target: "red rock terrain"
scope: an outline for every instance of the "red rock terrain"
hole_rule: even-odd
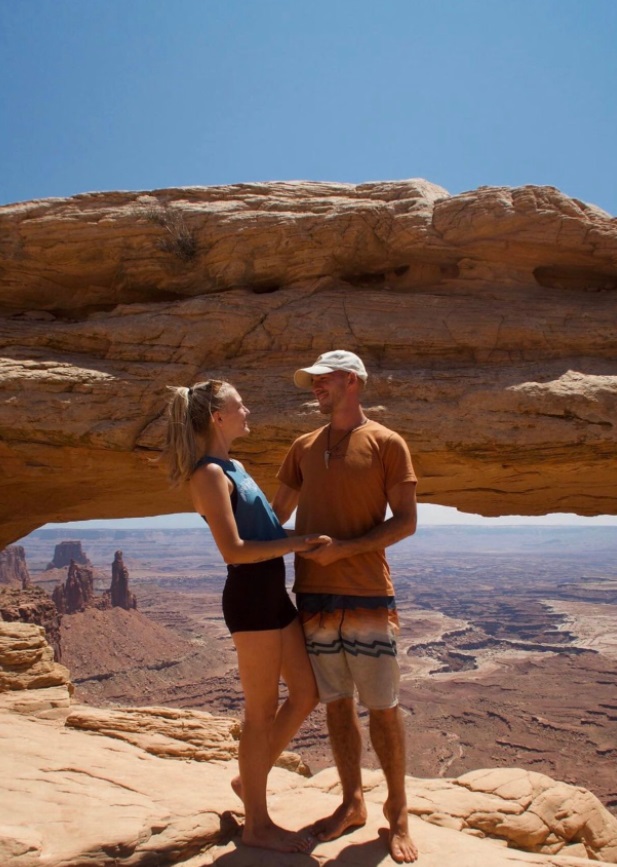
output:
[[[453,776],[481,767],[521,767],[591,789],[611,809],[617,811],[614,763],[617,756],[617,581],[614,570],[617,539],[611,528],[508,528],[486,531],[470,528],[421,528],[417,536],[390,550],[401,621],[399,656],[403,673],[401,699],[408,736],[407,772],[432,779]],[[124,533],[122,540],[100,530],[84,546],[93,562],[109,559],[107,552],[121,540],[131,571],[131,585],[139,599],[139,610],[88,611],[63,618],[61,632],[63,660],[71,670],[78,700],[95,706],[151,704],[242,716],[242,694],[236,671],[234,649],[223,622],[220,607],[223,567],[205,529]],[[322,708],[308,718],[292,745],[315,771],[332,765]],[[42,531],[24,541],[32,563],[46,563],[51,531]],[[365,733],[364,766],[378,767]]]
[[[69,670],[56,664],[41,628],[31,624],[0,622],[0,738],[5,748],[0,753],[2,833],[0,837],[0,861],[8,867],[65,867],[89,863],[149,867],[153,864],[183,865],[230,864],[251,867],[257,862],[280,867],[289,864],[290,855],[256,851],[239,843],[243,810],[229,783],[237,772],[238,722],[194,711],[154,708],[102,710],[70,704]],[[410,830],[426,867],[455,863],[467,867],[485,863],[495,867],[572,867],[593,860],[599,864],[617,863],[617,822],[590,792],[530,771],[513,769],[481,769],[455,778],[430,780],[406,777]],[[276,766],[269,775],[269,803],[274,819],[285,826],[308,831],[317,818],[330,814],[340,799],[335,772],[329,769],[307,780],[302,763],[287,755],[284,770]],[[358,867],[375,867],[390,861],[384,839],[382,806],[386,795],[382,773],[363,771],[368,823],[334,841],[313,846],[309,859],[315,864],[352,863]]]
[[[617,311],[617,221],[608,214],[549,187],[482,188],[455,196],[423,180],[363,184],[289,183],[93,194],[0,207],[2,297],[0,301],[0,457],[6,474],[0,482],[0,547],[49,521],[159,514],[190,509],[185,493],[169,490],[158,456],[163,440],[163,418],[168,384],[188,384],[209,374],[235,382],[252,410],[252,435],[238,450],[266,491],[273,490],[275,472],[292,438],[321,421],[313,404],[292,385],[292,370],[313,361],[320,352],[340,345],[359,352],[369,366],[367,409],[407,437],[419,475],[420,499],[487,515],[569,511],[587,515],[617,513],[617,365],[613,335]]]
[[[424,180],[354,185],[288,183],[81,196],[0,207],[0,461],[0,546],[49,521],[159,514],[190,509],[184,492],[170,491],[159,461],[167,387],[211,375],[234,380],[252,409],[252,435],[238,452],[267,491],[291,438],[321,422],[313,403],[291,385],[291,372],[325,350],[340,345],[361,353],[370,370],[367,413],[401,431],[409,442],[420,479],[419,499],[489,515],[571,511],[584,515],[617,514],[617,364],[613,347],[617,304],[617,221],[605,212],[546,187],[484,188],[454,197]],[[615,810],[616,689],[614,544],[597,537],[577,548],[558,538],[513,548],[503,536],[491,551],[475,551],[468,532],[442,539],[416,537],[404,557],[392,550],[403,629],[400,644],[410,772],[428,775],[411,810],[444,830],[494,836],[539,855],[524,863],[565,864],[556,853],[617,861],[615,829],[583,785]],[[5,645],[0,722],[4,739],[2,817],[12,833],[0,840],[0,854],[23,865],[98,862],[109,855],[136,865],[193,854],[222,842],[231,771],[162,768],[141,752],[155,713],[91,708],[74,715],[75,737],[62,728],[69,704],[66,669],[54,667],[37,622],[52,632],[44,601],[7,584],[0,597]],[[71,657],[79,700],[103,705],[166,703],[181,732],[204,724],[199,709],[240,712],[240,693],[219,606],[221,568],[205,557],[202,538],[180,564],[180,537],[157,539],[146,558],[115,542],[96,563],[110,564],[118,547],[124,548],[139,608],[85,609],[63,618],[56,650]],[[435,843],[419,825],[428,865],[519,863],[507,849],[463,851]],[[315,768],[331,763],[319,711],[306,722],[297,741]],[[307,820],[306,789],[295,799],[283,783],[279,807],[295,825]],[[90,754],[96,730],[114,736],[104,758]],[[51,591],[59,576],[44,571],[52,552],[47,552],[35,580]],[[355,853],[335,847],[316,856],[320,863]],[[30,647],[19,630],[24,618],[35,633]],[[188,756],[171,735],[163,751]],[[129,729],[133,740],[119,747],[118,732]],[[377,836],[379,818],[372,815],[366,832]],[[555,784],[538,769],[576,784]],[[94,568],[92,592],[104,590]],[[44,732],[32,716],[47,715]],[[376,783],[374,810],[384,798]],[[228,858],[224,847],[206,859]],[[153,732],[154,750],[165,737]]]

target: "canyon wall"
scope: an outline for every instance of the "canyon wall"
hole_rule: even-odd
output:
[[[163,514],[191,509],[184,491],[169,489],[160,456],[167,389],[211,376],[233,380],[251,409],[251,437],[238,443],[237,453],[269,494],[275,489],[275,472],[292,438],[322,422],[309,395],[295,389],[291,374],[329,348],[348,348],[362,355],[370,372],[365,407],[369,415],[400,431],[408,441],[419,473],[419,499],[486,515],[573,512],[583,515],[617,514],[617,455],[617,219],[550,187],[484,188],[454,196],[424,180],[354,185],[298,182],[90,194],[0,207],[0,486],[0,548],[48,521]]]
[[[11,586],[24,589],[30,587],[31,581],[23,546],[15,545],[0,551],[0,588],[3,586]]]

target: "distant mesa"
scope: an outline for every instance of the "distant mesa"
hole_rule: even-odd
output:
[[[92,565],[90,561],[86,556],[82,549],[82,545],[81,541],[62,541],[55,546],[54,556],[51,562],[46,566],[47,570],[68,567],[73,562],[78,565],[82,566],[91,567]]]
[[[19,545],[14,545],[0,551],[0,585],[20,587],[24,589],[32,585],[27,565],[24,548]]]
[[[100,596],[95,596],[93,570],[90,563],[81,550],[81,542],[75,543],[61,543],[65,545],[78,545],[80,553],[89,566],[78,565],[75,560],[71,559],[68,569],[66,581],[57,585],[54,589],[52,596],[54,602],[60,614],[73,614],[84,611],[88,607],[103,610],[119,606],[125,610],[136,609],[137,605],[136,596],[129,591],[129,573],[122,559],[122,551],[116,551],[112,567],[111,587]],[[56,554],[61,546],[57,545]]]
[[[116,551],[111,567],[111,585],[100,595],[95,594],[95,572],[79,541],[65,541],[55,546],[54,558],[47,568],[60,568],[56,564],[62,561],[68,552],[75,553],[80,562],[70,559],[65,580],[56,585],[51,595],[42,588],[32,584],[23,547],[17,544],[0,551],[0,621],[29,623],[43,627],[47,641],[53,649],[56,663],[62,660],[61,634],[61,623],[63,615],[72,615],[90,608],[101,610],[122,608],[128,611],[137,608],[136,596],[130,591],[128,570],[123,561],[122,551]]]
[[[122,551],[116,551],[111,568],[111,585],[100,595],[96,594],[94,586],[94,570],[79,541],[66,541],[56,545],[53,562],[47,568],[59,568],[51,565],[62,561],[67,552],[74,552],[81,562],[70,559],[65,580],[56,585],[51,596],[43,589],[32,584],[23,547],[16,544],[0,551],[0,621],[29,623],[44,627],[47,641],[53,649],[56,663],[62,660],[61,629],[62,615],[72,615],[90,608],[105,610],[118,607],[127,610],[137,609],[137,601],[129,586],[129,573],[123,561]]]

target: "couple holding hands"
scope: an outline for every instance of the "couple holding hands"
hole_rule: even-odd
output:
[[[365,416],[361,401],[368,375],[362,360],[351,351],[335,350],[321,354],[314,365],[295,371],[295,385],[312,392],[328,424],[294,441],[278,473],[279,487],[271,504],[239,462],[228,457],[233,441],[248,434],[248,411],[236,389],[227,381],[211,380],[175,389],[168,410],[167,454],[172,483],[187,483],[195,509],[206,520],[229,572],[222,597],[224,618],[235,644],[245,707],[239,750],[240,775],[231,785],[245,804],[244,844],[287,852],[308,852],[318,842],[330,840],[367,822],[361,779],[362,742],[354,696],[369,710],[370,738],[386,777],[388,795],[383,810],[389,826],[389,852],[395,861],[408,864],[417,858],[417,848],[409,836],[405,786],[405,735],[398,705],[399,670],[396,655],[397,613],[385,548],[416,532],[416,478],[406,443],[398,434]],[[318,700],[326,705],[329,736],[342,787],[342,804],[304,835],[279,827],[269,816],[266,797],[267,774]],[[286,591],[283,555],[294,552],[296,608]],[[288,532],[282,527],[297,508],[295,530]],[[287,698],[279,703],[279,680],[287,685]]]

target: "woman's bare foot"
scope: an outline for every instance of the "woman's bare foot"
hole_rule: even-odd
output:
[[[312,848],[315,841],[308,837],[295,832],[289,831],[277,825],[272,822],[266,826],[255,828],[250,831],[245,827],[242,836],[242,842],[248,846],[270,849],[281,852],[309,852]]]
[[[389,808],[385,804],[383,810],[390,827],[389,832],[389,848],[390,854],[394,861],[398,863],[412,863],[417,859],[419,851],[409,835],[408,828],[408,814],[406,805],[398,811]]]
[[[354,828],[360,827],[366,824],[367,816],[366,808],[363,802],[348,805],[342,804],[329,816],[317,821],[312,828],[312,833],[319,841],[324,842],[338,838],[348,830]]]
[[[245,828],[242,835],[242,840],[245,845],[271,849],[283,852],[308,852],[315,846],[315,839],[308,835],[303,835],[283,829],[271,822],[269,825],[249,831]],[[239,799],[244,801],[241,777],[237,775],[231,782],[232,789]]]

